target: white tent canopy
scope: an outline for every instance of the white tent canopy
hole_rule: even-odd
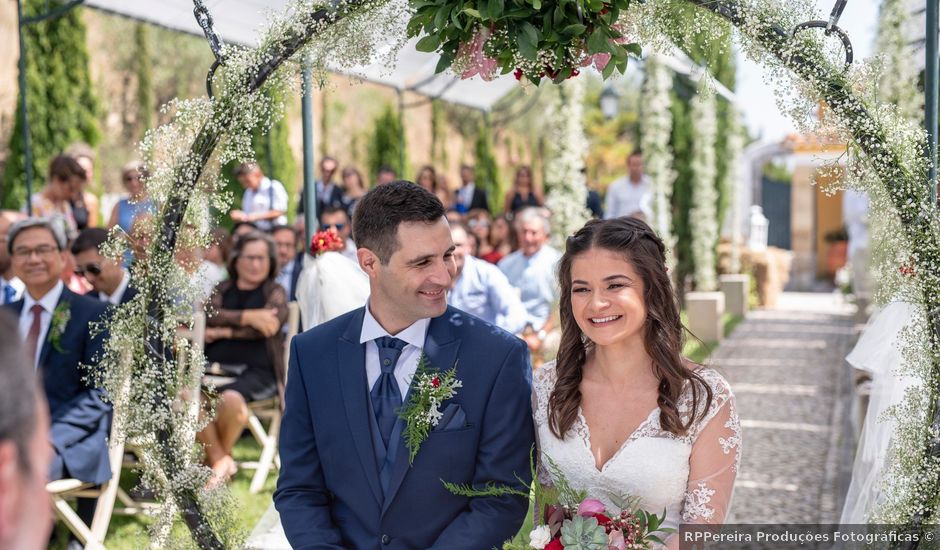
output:
[[[373,65],[357,67],[341,72],[374,83],[388,86],[401,91],[408,91],[485,111],[490,111],[496,102],[519,85],[513,76],[506,75],[488,82],[476,77],[464,80],[449,72],[434,74],[439,55],[416,51],[414,39],[407,42],[399,53],[396,66]],[[249,46],[257,45],[260,28],[268,13],[281,11],[288,5],[288,0],[203,0],[212,16],[215,30],[225,42]],[[85,5],[113,13],[199,36],[204,35],[194,16],[192,0],[85,0]]]

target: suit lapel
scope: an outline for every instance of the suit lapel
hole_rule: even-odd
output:
[[[70,306],[71,291],[66,287],[64,287],[55,308],[51,314],[50,324],[42,344],[38,365],[43,366],[47,364],[48,355],[51,351],[51,339],[55,321],[55,310],[64,302]],[[64,328],[63,326],[63,334],[68,328],[68,322]]]
[[[448,370],[455,365],[460,344],[460,340],[456,338],[452,326],[448,321],[450,308],[443,315],[435,318],[430,322],[423,352],[427,357],[429,367],[442,371]],[[409,452],[401,435],[404,428],[404,421],[399,419],[394,428],[390,440],[397,443],[388,492],[385,497],[383,508],[383,515],[387,510],[399,490],[410,467],[409,460]],[[405,403],[410,396],[410,388]]]
[[[365,346],[359,342],[364,314],[364,309],[360,309],[358,313],[352,317],[346,331],[338,342],[339,380],[350,431],[369,485],[378,503],[382,503],[382,494],[371,437],[367,383],[365,368]]]

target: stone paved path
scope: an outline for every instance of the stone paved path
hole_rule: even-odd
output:
[[[737,481],[730,523],[838,523],[852,465],[855,441],[848,421],[852,394],[850,369],[843,359],[857,338],[852,316],[854,309],[831,294],[785,293],[777,309],[753,311],[708,359],[729,381],[735,394],[743,429],[744,446],[742,464]]]

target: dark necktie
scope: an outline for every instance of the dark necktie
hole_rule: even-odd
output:
[[[2,298],[3,300],[2,304],[8,304],[12,303],[15,295],[15,291],[11,284],[6,283],[3,287],[3,293]]]
[[[26,349],[29,360],[34,366],[38,364],[36,354],[38,347],[38,342],[41,329],[41,317],[44,310],[43,306],[37,303],[33,305],[30,309],[33,316],[26,340]]]
[[[395,338],[388,336],[376,339],[375,342],[378,348],[381,373],[376,383],[370,393],[378,427],[384,444],[387,450],[391,433],[397,418],[397,413],[402,403],[402,396],[393,372],[406,342]]]

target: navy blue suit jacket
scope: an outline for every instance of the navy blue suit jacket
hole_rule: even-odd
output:
[[[479,486],[489,482],[520,487],[517,476],[528,483],[531,479],[529,456],[535,438],[531,410],[531,373],[526,344],[512,335],[450,306],[444,315],[431,320],[424,348],[430,367],[445,371],[457,364],[457,377],[464,384],[441,408],[456,404],[465,412],[466,422],[441,424],[426,438],[411,466],[402,439],[393,440],[398,449],[387,496],[383,497],[373,444],[365,362],[365,345],[358,343],[365,311],[362,307],[293,338],[280,442],[282,468],[274,498],[287,538],[295,550],[385,549],[418,549],[477,550],[499,547],[519,530],[529,505],[524,497],[466,498],[453,495],[442,486],[442,480]]]
[[[129,302],[135,297],[137,293],[136,289],[131,285],[134,283],[130,282],[119,302],[119,305],[123,305]],[[93,290],[85,295],[91,298],[100,300],[100,292]]]
[[[106,309],[104,302],[74,293],[64,287],[58,303],[69,303],[70,317],[59,340],[61,352],[50,342],[51,326],[40,352],[39,367],[51,417],[51,439],[57,455],[65,469],[63,473],[85,482],[99,484],[111,478],[108,456],[107,440],[110,424],[111,406],[102,400],[102,390],[91,385],[88,380],[88,371],[78,365],[95,365],[100,358],[105,334],[99,333],[94,336],[90,325],[101,319]],[[24,299],[5,306],[18,315],[22,314]]]

